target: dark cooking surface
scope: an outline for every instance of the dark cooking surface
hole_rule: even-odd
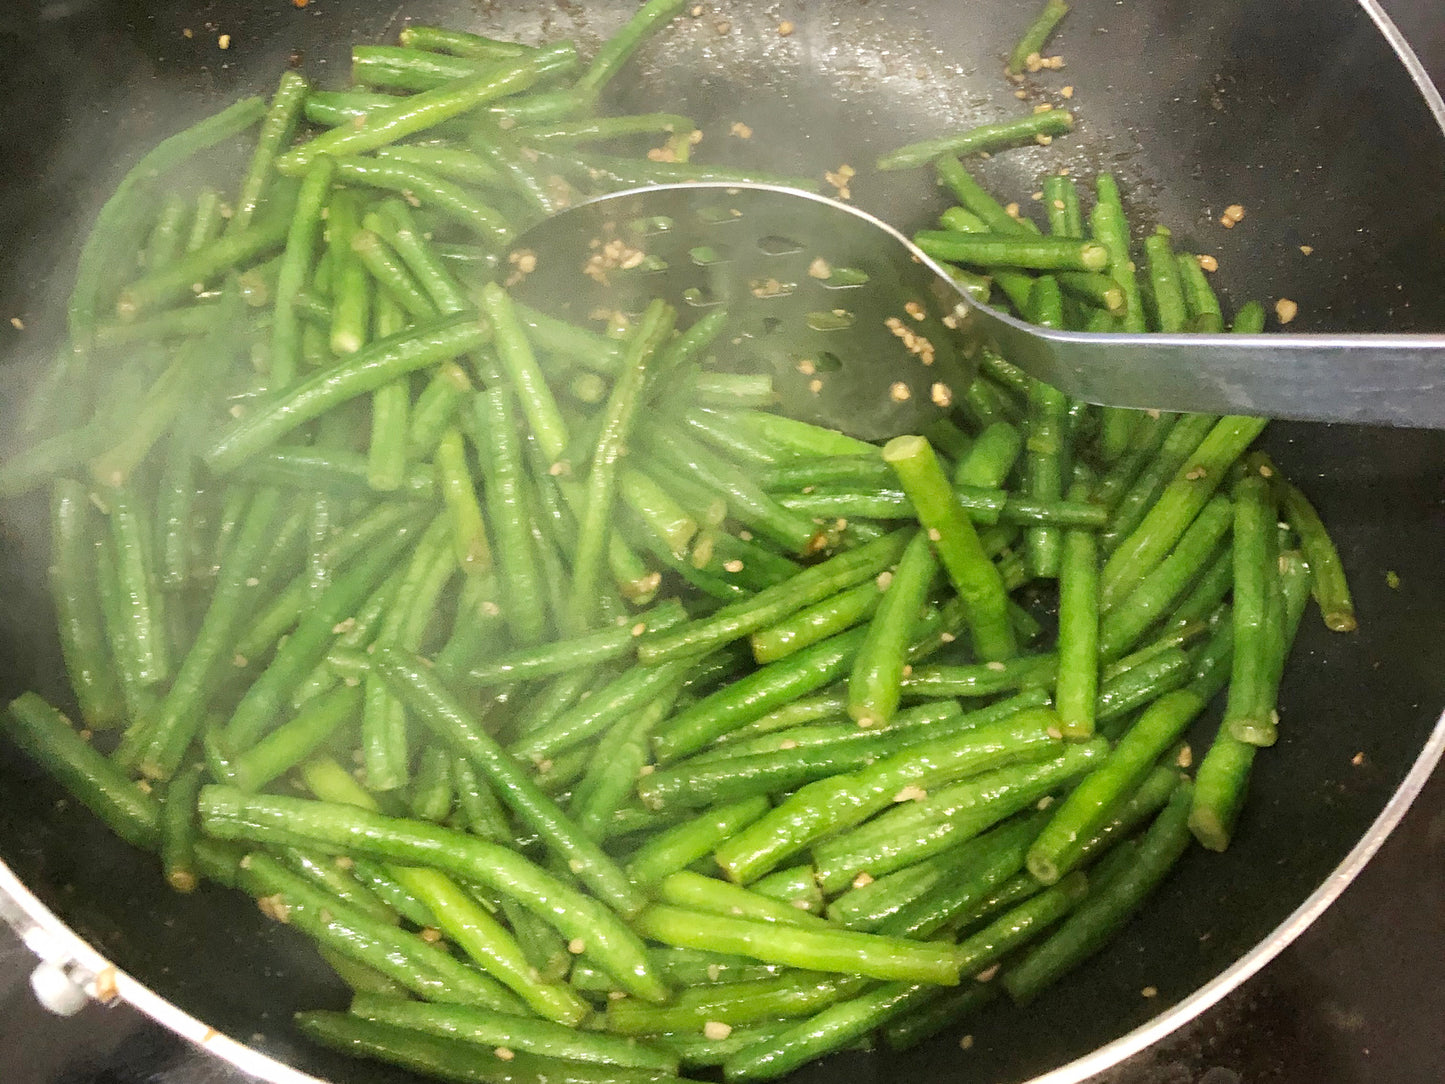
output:
[[[1177,1036],[1104,1078],[1112,1084],[1257,1084],[1360,1084],[1384,1081],[1407,1084],[1445,1079],[1445,1043],[1439,1036],[1439,1021],[1445,1018],[1445,985],[1438,981],[1439,962],[1445,955],[1445,776],[1438,775],[1395,836],[1338,905],[1254,981]],[[0,1081],[15,1084],[244,1084],[248,1079],[209,1058],[205,1059],[129,1010],[88,1009],[69,1022],[47,1017],[32,1005],[24,982],[29,960],[7,940],[0,967]],[[45,86],[13,87],[0,71],[0,100],[11,113],[0,118],[0,131],[62,123],[46,106]],[[1433,47],[1437,73],[1445,76],[1445,48],[1435,0],[1395,0],[1395,8],[1419,7],[1421,46]],[[54,0],[45,6],[55,13],[84,7],[80,0]],[[194,28],[209,43],[224,25]],[[1400,494],[1421,501],[1440,501],[1437,492]],[[129,6],[142,26],[146,4],[137,0]],[[64,199],[68,193],[35,192],[36,200]],[[6,15],[0,12],[0,43],[5,45]],[[272,0],[282,18],[290,0]],[[226,974],[211,972],[209,981],[225,984]],[[1332,779],[1352,778],[1332,765]],[[1367,778],[1368,762],[1357,777]],[[219,14],[225,3],[210,5]]]

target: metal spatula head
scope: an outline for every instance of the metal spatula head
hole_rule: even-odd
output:
[[[929,263],[912,258],[904,238],[873,218],[840,210],[831,202],[764,186],[678,185],[623,192],[571,208],[526,231],[513,250],[535,255],[535,268],[512,287],[523,300],[554,315],[584,324],[618,311],[636,316],[656,297],[677,307],[680,327],[721,307],[729,318],[713,352],[719,365],[745,372],[768,372],[787,413],[870,440],[921,429],[941,414],[974,378],[967,342],[947,326],[957,324],[960,297]]]
[[[1135,408],[1445,428],[1445,335],[1171,335],[1093,334],[1037,328],[966,297],[939,266],[891,226],[857,209],[810,193],[767,185],[698,183],[628,190],[572,207],[524,232],[513,249],[536,267],[513,286],[524,300],[554,315],[583,323],[612,313],[637,314],[655,297],[677,306],[680,326],[723,305],[730,317],[714,354],[724,368],[772,372],[784,411],[870,440],[920,430],[952,404],[974,377],[979,350],[996,349],[1026,372],[1085,402]]]

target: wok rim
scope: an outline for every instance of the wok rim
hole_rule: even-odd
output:
[[[1031,1078],[1021,1084],[1081,1084],[1163,1039],[1209,1009],[1265,967],[1302,934],[1346,890],[1395,829],[1445,755],[1445,714],[1443,710],[1415,761],[1372,824],[1318,888],[1263,939],[1217,976],[1145,1023],[1085,1055]],[[0,916],[37,959],[37,965],[60,969],[93,1000],[109,1006],[122,1002],[210,1054],[267,1084],[328,1084],[204,1023],[114,964],[36,896],[0,858]],[[1407,72],[1445,137],[1445,97],[1430,77],[1415,50],[1377,0],[1356,0]]]

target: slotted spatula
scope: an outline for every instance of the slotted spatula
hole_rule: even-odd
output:
[[[920,429],[946,409],[974,376],[980,351],[993,349],[1030,374],[1083,401],[1111,406],[1445,429],[1445,335],[1307,335],[1093,334],[1040,328],[978,303],[961,292],[942,269],[893,227],[853,207],[810,193],[767,185],[698,183],[626,190],[571,207],[525,231],[513,248],[536,255],[535,268],[515,287],[528,302],[580,322],[603,311],[639,312],[651,298],[663,297],[679,309],[681,326],[722,304],[729,314],[723,352],[741,366],[771,371],[788,413],[873,440]]]

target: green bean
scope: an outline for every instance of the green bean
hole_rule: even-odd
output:
[[[1051,232],[1055,236],[1074,238],[1085,237],[1077,187],[1069,175],[1056,173],[1045,177],[1042,186],[1042,197]]]
[[[1156,323],[1159,331],[1166,333],[1178,333],[1186,330],[1187,310],[1183,287],[1179,275],[1179,268],[1172,247],[1172,234],[1161,226],[1144,240],[1144,246],[1148,275],[1152,293]]]
[[[799,491],[808,486],[834,487],[861,490],[875,485],[884,486],[891,480],[891,472],[876,452],[868,455],[845,455],[821,457],[794,457],[782,460],[759,471],[759,480],[766,490]]]
[[[317,945],[318,954],[354,994],[363,994],[387,997],[406,997],[406,988],[369,966],[344,956],[332,949]]]
[[[200,627],[158,709],[145,728],[146,740],[137,752],[137,767],[150,778],[167,779],[176,769],[199,731],[206,705],[222,679],[225,666],[230,663],[239,623],[245,614],[264,548],[271,542],[281,503],[280,492],[270,488],[257,490],[246,511],[238,537],[223,558],[218,578]]]
[[[57,479],[51,493],[51,558],[49,580],[56,611],[61,649],[69,682],[85,724],[93,729],[118,725],[126,706],[106,643],[104,619],[98,600],[95,578],[95,529],[89,496],[81,484],[67,479]]]
[[[713,850],[715,846],[765,813],[768,808],[767,800],[760,795],[736,802],[712,806],[693,819],[674,826],[653,837],[633,854],[626,869],[629,878],[637,884],[646,885],[657,883],[669,875],[684,869]]]
[[[170,652],[164,633],[164,597],[160,592],[154,557],[154,540],[139,506],[139,498],[128,486],[105,490],[104,499],[109,505],[109,518],[118,585],[124,599],[124,618],[127,629],[127,641],[133,650],[136,675],[143,684],[152,685],[166,680],[171,672]]]
[[[297,72],[287,71],[283,75],[261,125],[260,133],[227,230],[231,232],[244,230],[250,223],[270,187],[278,153],[292,138],[303,111],[304,102],[310,90],[308,83]]]
[[[1277,512],[1267,479],[1252,471],[1234,487],[1234,517],[1232,612],[1233,651],[1228,700],[1222,725],[1237,739],[1261,746],[1273,745],[1277,737],[1274,713],[1278,679],[1275,660],[1282,654],[1282,627],[1271,605],[1271,595],[1280,575],[1275,543]]]
[[[1116,502],[1106,527],[1100,537],[1101,548],[1105,556],[1111,555],[1123,540],[1134,531],[1157,500],[1169,480],[1196,450],[1218,420],[1217,416],[1207,415],[1170,416],[1160,427],[1163,435],[1156,448],[1152,439],[1140,445],[1141,460],[1140,468]]]
[[[823,896],[814,876],[813,866],[804,864],[778,871],[754,882],[749,886],[752,892],[786,903],[792,907],[813,914],[822,914],[824,907]]]
[[[158,804],[120,769],[73,730],[68,719],[38,695],[28,691],[12,701],[0,723],[14,743],[120,837],[135,846],[153,850],[161,840]]]
[[[864,871],[875,879],[961,844],[1021,810],[1026,809],[1067,781],[1089,770],[1102,759],[1108,747],[1101,738],[1067,745],[1049,759],[1028,759],[964,779],[916,802],[902,803],[872,821],[814,845],[813,852],[818,880],[826,893],[841,890]]]
[[[695,401],[699,406],[732,409],[747,407],[767,407],[775,404],[776,396],[771,375],[763,373],[738,374],[721,372],[699,372],[691,375],[688,382]],[[699,327],[704,321],[699,320],[690,331]]]
[[[372,413],[367,452],[367,480],[371,489],[383,492],[395,491],[405,483],[407,474],[407,444],[409,432],[410,390],[405,379],[400,379],[372,392]],[[377,329],[380,334],[384,313],[399,311],[385,294],[377,298]]]
[[[806,1016],[825,1006],[855,995],[868,984],[858,976],[832,976],[813,971],[786,971],[773,978],[706,984],[684,989],[669,1006],[640,1005],[629,999],[609,1001],[606,1012],[606,1029],[621,1035],[644,1035],[673,1031],[699,1031],[709,1022],[743,1025],[780,1018]],[[705,925],[713,917],[668,907],[669,912],[697,918]]]
[[[1300,545],[1312,575],[1311,590],[1328,628],[1337,632],[1353,631],[1357,626],[1352,598],[1339,553],[1314,507],[1296,486],[1281,480],[1279,489],[1282,507],[1286,519],[1299,538]]]
[[[905,436],[890,441],[883,451],[884,460],[895,470],[950,579],[968,608],[968,620],[976,655],[987,662],[1005,659],[1016,653],[1016,640],[1007,619],[1007,595],[997,568],[986,558],[973,525],[963,512],[928,442],[922,437]]]
[[[363,114],[360,123],[339,126],[302,144],[276,160],[276,168],[284,174],[299,175],[320,155],[339,157],[362,154],[396,142],[474,109],[485,103],[527,88],[539,78],[540,70],[534,59],[502,61],[479,68],[469,63],[460,64],[467,74],[462,78],[412,95],[396,105]]]
[[[939,886],[949,884],[967,871],[964,859],[968,857],[964,847],[950,849],[876,879],[858,877],[853,884],[827,906],[827,916],[838,925],[866,932],[880,932],[880,928],[901,909],[928,895]]]
[[[213,837],[294,843],[367,855],[403,864],[422,865],[512,896],[554,926],[566,937],[583,940],[590,957],[606,968],[624,989],[645,1000],[662,1000],[667,994],[650,970],[640,941],[613,913],[596,900],[586,897],[509,849],[436,825],[387,817],[364,810],[291,798],[250,796],[236,790],[213,786],[201,791],[202,826]]]
[[[958,965],[951,947],[828,928],[807,929],[718,915],[710,915],[665,905],[653,905],[634,920],[639,930],[651,939],[681,947],[712,948],[790,966],[870,978],[952,985],[958,982]]]
[[[485,345],[491,330],[473,317],[457,316],[415,327],[404,334],[374,343],[330,369],[318,373],[226,427],[203,455],[211,469],[223,475],[288,433],[346,401],[379,388],[412,371],[455,358]]]
[[[758,877],[823,835],[836,833],[895,803],[922,799],[930,787],[1021,760],[1040,760],[1057,746],[1057,716],[1049,709],[1035,708],[1017,712],[1013,717],[915,745],[855,773],[824,779],[801,788],[775,809],[717,849],[717,862],[732,879],[745,883]]]
[[[408,25],[399,32],[398,39],[401,45],[413,49],[447,53],[461,57],[489,59],[493,58],[526,56],[535,51],[532,47],[464,32],[428,26]]]
[[[385,295],[412,318],[420,320],[436,317],[437,309],[409,271],[401,262],[386,241],[368,228],[361,228],[351,236],[350,246],[355,257],[369,274],[379,288],[378,296]]]
[[[995,234],[971,234],[948,230],[924,230],[914,235],[914,241],[923,251],[937,259],[986,267],[1017,268],[1052,271],[1096,272],[1108,266],[1109,250],[1096,242],[1025,236],[999,236]]]
[[[538,310],[514,300],[512,306],[528,337],[543,352],[557,355],[568,362],[608,376],[614,375],[619,369],[623,345],[587,329],[550,316]]]
[[[306,98],[303,109],[306,119],[313,124],[332,127],[355,123],[372,111],[388,108],[403,103],[406,99],[405,95],[376,92],[352,89],[344,91],[325,91],[313,90]]]
[[[642,114],[594,117],[573,121],[561,121],[517,129],[515,134],[523,144],[543,144],[556,143],[570,145],[586,142],[600,141],[653,133],[689,135],[696,126],[691,118],[670,113],[648,113]]]
[[[1173,628],[1181,628],[1197,622],[1210,620],[1233,586],[1232,546],[1225,544],[1217,549],[1194,585],[1168,616],[1167,625]]]
[[[1043,275],[1035,280],[1030,290],[1027,304],[1023,315],[1032,322],[1044,327],[1057,328],[1064,328],[1064,300],[1058,280],[1052,275]]]
[[[970,487],[986,489],[1001,489],[1023,450],[1025,440],[1019,430],[1006,422],[999,422],[984,428],[965,456],[958,460],[952,479],[955,488]]]
[[[453,362],[447,362],[437,367],[431,379],[412,405],[409,418],[409,430],[407,440],[407,456],[412,459],[426,459],[431,457],[444,432],[453,424],[467,396],[474,388],[465,371]]]
[[[500,212],[474,197],[459,186],[428,170],[398,160],[361,157],[350,157],[337,159],[337,177],[348,183],[398,193],[434,207],[475,232],[489,246],[499,248],[511,242],[512,230]]]
[[[446,515],[437,515],[422,534],[410,556],[397,591],[397,599],[385,613],[370,649],[418,650],[436,602],[457,565],[450,521]],[[373,668],[366,673],[360,740],[369,786],[374,792],[400,788],[407,783],[410,737],[403,702]]]
[[[323,156],[304,175],[288,231],[275,289],[275,302],[271,331],[271,374],[275,385],[281,389],[291,384],[299,367],[301,321],[296,305],[296,297],[309,283],[314,273],[314,251],[321,231],[322,211],[329,199],[335,172],[334,160]]]
[[[185,219],[189,217],[190,207],[179,195],[171,194],[164,200],[143,250],[141,261],[144,266],[150,269],[158,269],[175,260],[181,253],[184,241],[182,234]]]
[[[650,305],[631,334],[612,392],[601,416],[601,425],[588,474],[583,507],[578,514],[578,542],[572,559],[573,571],[566,624],[576,633],[592,625],[614,501],[619,460],[634,428],[649,364],[662,341],[670,334],[676,314],[665,302],[655,301]]]
[[[257,743],[236,756],[232,762],[232,780],[242,790],[258,790],[295,767],[323,746],[338,728],[359,718],[362,697],[359,689],[342,685],[321,694],[307,703],[292,719],[278,727]]]
[[[1006,661],[962,666],[952,665],[917,666],[903,681],[904,697],[969,697],[990,696],[1001,692],[1036,686],[1047,686],[1055,681],[1058,667],[1058,655],[1054,653],[1034,655],[1021,655]]]
[[[494,1048],[541,1053],[577,1061],[676,1073],[677,1057],[633,1039],[583,1031],[548,1021],[537,1021],[463,1005],[430,1005],[391,998],[359,997],[353,1000],[350,1013],[361,1019]]]
[[[1219,301],[1208,281],[1198,255],[1181,253],[1177,257],[1179,277],[1189,316],[1188,330],[1203,333],[1215,334],[1223,331],[1223,320]]]
[[[513,640],[520,645],[538,644],[544,634],[547,620],[540,572],[526,525],[527,517],[523,484],[524,475],[516,428],[513,387],[499,383],[491,383],[476,397],[475,406],[483,446],[480,458],[485,482],[484,489],[489,523],[495,535],[496,555],[504,598],[503,613]]]
[[[443,433],[436,450],[435,459],[444,499],[450,517],[452,542],[458,563],[464,572],[475,575],[488,573],[492,567],[492,556],[475,487],[467,461],[466,451],[459,431],[453,428]]]
[[[1063,0],[1046,0],[1042,9],[1026,29],[1011,52],[1006,68],[1007,75],[1020,76],[1029,66],[1029,62],[1037,59],[1047,41],[1069,10],[1069,5]]]
[[[905,532],[896,532],[806,569],[790,580],[761,592],[752,598],[720,610],[709,617],[642,637],[638,645],[639,660],[646,665],[656,665],[669,659],[695,656],[776,622],[805,607],[878,574],[896,562],[910,537]]]
[[[682,1065],[687,1068],[699,1068],[721,1066],[729,1057],[757,1043],[768,1041],[785,1030],[786,1022],[766,1022],[749,1026],[733,1027],[728,1038],[713,1040],[699,1033],[673,1032],[655,1036],[653,1042],[675,1052],[680,1057]]]
[[[1025,474],[1029,494],[1038,502],[1058,501],[1063,495],[1063,461],[1068,456],[1065,420],[1068,402],[1064,394],[1037,380],[1031,385],[1028,401],[1028,432],[1025,454]],[[1062,533],[1053,527],[1038,526],[1029,528],[1024,537],[1029,566],[1036,577],[1057,578],[1062,551]]]
[[[1159,815],[1144,836],[1131,861],[1112,876],[1103,880],[1050,937],[1029,951],[1023,959],[1005,971],[1000,981],[1017,1004],[1027,1004],[1046,986],[1103,947],[1156,888],[1186,848],[1190,839],[1186,822],[1189,811],[1192,786],[1181,781],[1165,810]]]
[[[680,429],[659,427],[639,433],[641,442],[659,469],[687,477],[726,501],[730,516],[761,535],[796,554],[809,554],[819,549],[824,536],[810,516],[791,510],[765,493],[748,478],[740,476],[735,466]]]
[[[1062,731],[1069,738],[1085,738],[1093,734],[1099,675],[1098,645],[1100,634],[1097,551],[1095,536],[1090,532],[1074,529],[1064,534],[1059,583],[1058,675],[1055,687]]]
[[[992,124],[981,125],[963,132],[906,145],[879,157],[876,162],[876,168],[884,171],[920,167],[946,156],[958,156],[991,152],[1021,143],[1036,141],[1041,136],[1049,138],[1066,133],[1073,128],[1073,115],[1066,111],[1050,110]]]
[[[440,258],[423,236],[407,203],[403,199],[390,198],[382,202],[377,211],[367,215],[363,221],[366,228],[376,233],[395,249],[437,309],[444,314],[453,314],[469,310],[471,306],[462,289]]]
[[[901,698],[907,648],[912,639],[917,619],[938,569],[938,560],[925,533],[919,530],[904,552],[871,619],[854,661],[848,680],[848,712],[862,726],[871,726],[892,720]]]
[[[798,612],[782,621],[753,633],[750,642],[754,658],[760,664],[772,663],[848,629],[870,618],[877,608],[884,594],[875,582],[865,582]]]
[[[727,1081],[771,1080],[784,1075],[813,1059],[846,1047],[911,1008],[926,996],[931,996],[933,987],[903,982],[892,982],[875,987],[850,1000],[829,1006],[810,1018],[733,1054],[722,1064]]]
[[[354,190],[340,190],[333,195],[327,208],[328,213],[326,231],[327,250],[333,277],[333,303],[329,334],[330,351],[341,356],[355,353],[368,343],[371,321],[373,282],[352,246],[352,241],[360,229],[361,198]]]
[[[549,846],[566,860],[576,876],[608,903],[624,913],[634,912],[640,904],[640,897],[613,862],[594,843],[582,836],[551,800],[541,793],[515,760],[474,723],[446,689],[427,671],[395,653],[378,651],[373,666],[436,734],[465,754],[496,788],[498,795],[518,817],[543,836]]]
[[[1095,709],[1097,723],[1101,725],[1121,719],[1133,710],[1187,683],[1191,675],[1189,655],[1177,647],[1168,647],[1128,670],[1108,677],[1102,681]]]
[[[937,857],[952,856],[947,868],[954,874],[941,879],[935,888],[899,905],[870,928],[887,935],[929,938],[983,900],[1006,880],[1023,869],[1027,850],[1044,821],[1043,814],[1035,813],[1005,821],[997,827],[953,849],[943,852]],[[879,883],[905,871],[899,871],[873,883]]]
[[[206,246],[135,280],[120,293],[116,303],[116,313],[122,320],[132,320],[193,296],[196,284],[210,282],[223,273],[279,248],[285,240],[291,215],[291,198],[271,202],[253,224],[244,230],[222,236]]]
[[[888,1023],[883,1030],[884,1038],[889,1048],[896,1051],[907,1050],[955,1025],[992,1001],[997,995],[997,984],[968,983],[952,990],[934,990],[934,995],[904,1015]]]
[[[711,694],[672,718],[653,740],[654,751],[660,763],[673,761],[703,748],[724,733],[750,722],[767,711],[824,687],[844,675],[849,669],[865,635],[865,629],[856,629],[830,638],[775,663],[767,665]]]
[[[201,249],[219,235],[226,220],[226,209],[219,192],[212,188],[202,188],[196,199],[195,211],[190,230],[185,242],[185,252],[190,253]]]
[[[554,463],[560,461],[568,445],[568,431],[539,367],[518,314],[505,291],[495,284],[487,284],[480,294],[481,307],[495,329],[497,355],[508,379],[514,384],[529,427],[548,459]]]
[[[1153,569],[1172,548],[1224,479],[1228,467],[1264,429],[1266,422],[1261,419],[1239,416],[1227,416],[1217,421],[1208,434],[1181,465],[1137,527],[1122,541],[1106,562],[1100,577],[1100,603],[1106,609],[1129,586]]]
[[[538,176],[530,162],[531,152],[523,149],[510,134],[497,125],[483,119],[475,125],[469,137],[469,144],[498,174],[500,182],[534,214],[549,215],[562,208],[571,198],[571,192],[560,178],[552,178],[550,185]]]
[[[537,763],[563,752],[596,735],[630,712],[638,709],[687,670],[686,662],[672,662],[658,667],[637,666],[625,671],[576,705],[541,725],[528,730],[508,748],[514,756]]]
[[[893,724],[873,730],[860,729],[851,723],[841,735],[837,728],[815,727],[782,732],[740,745],[736,751],[726,744],[712,754],[683,761],[675,766],[651,773],[638,783],[638,791],[644,802],[655,808],[671,805],[703,805],[713,801],[731,801],[758,794],[785,792],[815,781],[860,770],[905,748],[960,734],[1048,702],[1043,691],[1031,691],[964,716],[952,701],[935,701],[900,712]]]
[[[372,1057],[430,1076],[490,1084],[667,1084],[679,1078],[656,1070],[605,1066],[506,1049],[511,1056],[504,1060],[489,1046],[436,1037],[417,1030],[364,1020],[347,1013],[316,1011],[297,1014],[294,1021],[301,1032],[317,1042],[356,1057]]]
[[[236,472],[237,477],[253,483],[297,492],[339,498],[366,496],[372,492],[369,477],[370,465],[368,456],[348,451],[318,449],[313,446],[281,445],[272,450],[258,454]],[[437,488],[436,470],[429,464],[409,468],[404,472],[397,495],[416,500],[427,500],[435,497]]]
[[[578,88],[593,94],[597,93],[614,77],[647,37],[666,25],[684,7],[684,0],[648,0],[621,29],[606,40],[587,70],[578,81]]]
[[[240,876],[241,885],[261,902],[263,913],[309,934],[323,944],[372,967],[426,999],[441,1001],[461,1000],[509,1012],[521,1010],[521,1004],[495,980],[453,959],[448,953],[416,936],[399,930],[384,919],[373,917],[286,869],[276,858],[254,851],[243,860]],[[206,793],[217,788],[208,788],[202,792],[203,820]]]
[[[518,650],[490,660],[471,669],[468,676],[471,681],[484,686],[547,677],[624,658],[632,652],[638,637],[647,631],[668,628],[685,619],[686,612],[677,600],[668,600],[637,616],[637,622],[600,630],[583,636]]]
[[[1265,329],[1266,315],[1263,305],[1257,301],[1250,301],[1239,307],[1235,314],[1235,318],[1230,329],[1231,333],[1246,334],[1259,334]]]
[[[574,788],[569,810],[582,834],[597,841],[603,838],[615,812],[632,797],[634,788],[650,758],[649,741],[654,730],[671,709],[681,685],[680,675],[666,685],[658,696],[634,714],[620,722],[606,737],[608,755],[593,758],[582,778]]]
[[[1202,509],[1180,538],[1175,548],[1107,611],[1101,621],[1099,633],[1099,654],[1104,663],[1116,660],[1136,644],[1142,634],[1179,601],[1204,568],[1229,530],[1234,513],[1228,498],[1216,494]]]
[[[268,667],[256,678],[236,706],[223,734],[231,749],[245,749],[274,727],[278,713],[296,688],[322,660],[335,637],[335,626],[349,618],[351,613],[383,579],[395,557],[410,540],[410,531],[398,531],[393,537],[382,540],[338,577],[301,617],[299,625],[276,652]]]
[[[1147,331],[1143,300],[1139,292],[1139,280],[1129,253],[1129,221],[1124,212],[1124,206],[1119,196],[1119,185],[1111,174],[1101,173],[1094,180],[1094,208],[1089,217],[1089,225],[1095,240],[1109,248],[1109,277],[1119,284],[1124,293],[1124,330],[1135,332]]]
[[[656,893],[660,902],[705,913],[747,918],[751,920],[812,929],[829,928],[825,920],[791,904],[770,898],[744,887],[684,870],[669,875],[656,884]]]
[[[1189,688],[1166,694],[1151,705],[1127,732],[1103,764],[1092,772],[1065,798],[1028,851],[1028,869],[1039,882],[1051,885],[1080,862],[1085,842],[1105,825],[1124,795],[1136,789],[1163,752],[1176,741],[1192,721],[1201,713],[1208,702]]]
[[[85,379],[96,329],[98,314],[115,268],[128,260],[140,242],[135,232],[139,222],[144,192],[159,177],[200,152],[239,134],[261,119],[267,107],[260,97],[248,97],[168,138],[146,153],[127,173],[100,210],[78,258],[74,283],[65,311],[70,346],[60,354],[56,365],[27,405],[25,428],[33,429],[49,423],[56,396],[64,389],[68,405],[73,405],[73,391]]]
[[[398,922],[398,914],[370,890],[344,866],[345,860],[319,854],[297,847],[280,847],[275,849],[274,856],[282,862],[287,869],[303,878],[314,886],[372,917],[394,925]]]

